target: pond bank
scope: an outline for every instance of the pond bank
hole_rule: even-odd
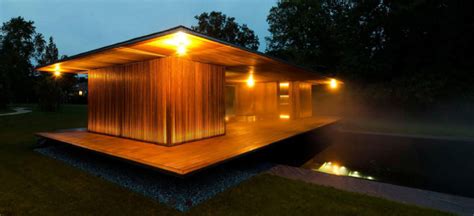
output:
[[[311,159],[297,163],[279,163],[292,166],[303,167],[314,170],[320,169],[323,164],[331,162],[336,165],[373,177],[378,181],[393,184],[467,197],[474,198],[474,174],[474,160],[471,155],[474,150],[474,142],[466,139],[440,139],[428,137],[388,135],[379,133],[367,133],[345,132],[335,129],[330,131],[328,137],[324,143],[327,147],[321,150],[308,153],[313,155]],[[309,143],[315,145],[322,145],[318,138]]]
[[[338,189],[370,195],[408,204],[418,205],[424,207],[431,208],[463,215],[473,215],[474,211],[474,199],[470,198],[446,194],[431,191],[399,186],[380,182],[363,180],[350,177],[336,176],[313,171],[308,169],[283,165],[278,165],[269,170],[268,173],[287,178],[325,186],[329,186]]]

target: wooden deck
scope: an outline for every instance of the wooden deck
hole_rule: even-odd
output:
[[[231,122],[227,124],[226,135],[216,137],[187,143],[177,146],[169,147],[123,138],[82,131],[44,132],[36,134],[40,137],[58,141],[116,157],[163,170],[180,175],[185,175],[218,163],[258,149],[288,138],[333,123],[339,119],[335,117],[313,117],[297,120],[280,120],[256,122]]]

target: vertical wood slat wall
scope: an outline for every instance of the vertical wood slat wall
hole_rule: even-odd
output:
[[[255,111],[256,115],[265,116],[277,116],[278,114],[278,101],[277,86],[277,82],[268,82],[266,83],[258,83],[254,86],[256,94],[255,95]]]
[[[290,116],[293,118],[303,118],[312,116],[312,93],[311,89],[312,85],[309,83],[296,81],[294,82],[290,82],[289,89],[290,111]]]
[[[256,83],[253,87],[249,87],[245,84],[240,84],[236,86],[236,92],[235,90],[236,98],[236,115],[253,115],[267,117],[276,117],[278,114],[278,105],[277,82],[268,82],[266,83]]]
[[[171,143],[180,143],[193,140],[225,134],[225,67],[193,62],[177,58],[173,61],[169,61],[171,70],[170,77],[170,114],[169,118],[170,122],[171,139]]]
[[[279,115],[289,115],[292,119],[311,117],[312,115],[312,104],[311,83],[295,81],[289,83],[288,87],[279,87],[279,83],[275,82],[257,83],[251,88],[244,84],[237,85],[235,93],[236,95],[236,115],[247,116],[252,115],[268,117],[272,116],[276,117]],[[280,97],[280,95],[287,96],[285,97]]]
[[[147,61],[98,69],[89,71],[89,87],[88,130],[90,131],[168,145],[172,145],[185,142],[225,134],[225,107],[224,100],[225,68],[221,66],[200,63],[174,57],[168,57]]]
[[[249,87],[245,84],[237,84],[235,88],[235,111],[236,115],[241,116],[246,116],[255,115],[254,108],[255,104],[254,103],[254,88]]]

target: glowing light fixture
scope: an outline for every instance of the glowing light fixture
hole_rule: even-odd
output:
[[[289,87],[289,83],[287,82],[283,82],[279,84],[281,88],[282,87]]]
[[[252,87],[255,85],[255,81],[253,77],[253,74],[250,74],[246,82],[247,84],[247,86]]]
[[[59,77],[61,74],[59,64],[56,64],[55,67],[54,76]]]
[[[290,119],[290,116],[289,115],[285,115],[281,114],[279,117],[281,118],[279,119]]]
[[[177,50],[177,54],[179,55],[183,55],[186,54],[186,47],[182,46],[178,46]]]
[[[348,176],[357,178],[361,178],[371,180],[376,180],[374,177],[370,176],[363,175],[357,171],[352,171],[349,169],[343,166],[339,166],[338,164],[330,162],[324,162],[319,168],[313,169],[313,170],[330,174],[345,176]]]
[[[80,90],[79,89],[78,95],[81,96],[83,95],[83,92]]]
[[[336,79],[330,79],[329,83],[329,87],[332,89],[336,89],[338,87],[338,83]]]
[[[190,40],[189,40],[187,35],[183,32],[178,32],[174,34],[172,38],[166,41],[167,44],[172,45],[176,47],[176,51],[178,55],[185,55],[187,51],[187,47],[190,43]]]

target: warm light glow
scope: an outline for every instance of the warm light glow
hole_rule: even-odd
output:
[[[280,97],[284,98],[288,98],[290,96],[288,95],[280,95]]]
[[[177,54],[179,55],[183,55],[186,54],[186,47],[182,46],[178,46],[177,50]]]
[[[61,75],[59,64],[56,64],[55,67],[54,76],[56,76],[57,77]]]
[[[336,89],[338,86],[337,80],[335,79],[330,79],[329,83],[329,87],[332,89]]]
[[[279,119],[290,119],[290,116],[288,115],[282,115],[282,113],[279,117],[281,118]]]
[[[354,172],[349,172],[348,176],[359,178],[361,178],[360,173],[359,175],[358,171],[352,171]]]
[[[250,74],[246,82],[247,82],[247,86],[252,87],[255,85],[255,81],[253,77],[253,74]]]
[[[348,176],[357,178],[361,178],[371,180],[375,180],[375,178],[371,176],[365,176],[361,174],[357,171],[352,171],[347,168],[344,166],[339,166],[338,164],[329,162],[324,162],[319,168],[313,169],[313,170],[330,174],[345,176]]]
[[[190,44],[190,41],[185,33],[181,32],[177,32],[171,39],[167,40],[166,39],[166,43],[172,45],[176,47],[177,54],[180,55],[185,55],[187,51],[186,47]]]
[[[289,83],[287,82],[282,83],[278,84],[281,86],[279,87],[289,87]]]
[[[80,90],[78,93],[79,96],[82,96],[83,94],[84,93]]]

